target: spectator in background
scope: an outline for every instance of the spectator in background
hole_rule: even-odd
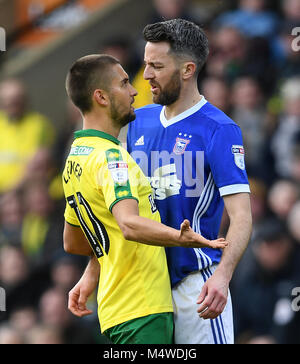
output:
[[[40,17],[37,24],[41,29],[46,31],[50,29],[59,30],[57,29],[64,30],[70,29],[80,24],[87,19],[89,13],[82,1],[74,0],[67,1],[63,1],[61,6],[56,9],[49,14],[42,17],[43,11],[43,2],[32,2],[31,6],[28,11],[31,11],[32,15],[36,17],[39,13]]]
[[[21,307],[18,307],[12,311],[9,318],[9,322],[12,328],[16,330],[18,330],[16,331],[24,336],[25,336],[27,332],[33,328],[37,323],[38,319],[37,314],[35,307],[25,305]]]
[[[210,41],[211,47],[210,58],[207,64],[206,69],[208,76],[224,77],[227,81],[231,81],[241,74],[241,70],[246,59],[247,53],[247,43],[246,39],[239,30],[233,27],[222,27],[221,29],[215,30],[211,33],[211,37]]]
[[[294,181],[290,180],[276,180],[274,184],[271,187],[268,194],[268,204],[271,210],[277,218],[285,222],[293,206],[300,197],[298,185]]]
[[[274,342],[280,344],[300,344],[300,312],[293,312],[291,302],[292,298],[291,293],[293,288],[299,286],[300,274],[299,262],[300,258],[300,248],[295,246],[284,225],[278,219],[264,220],[260,225],[252,244],[252,261],[247,263],[246,272],[239,277],[239,281],[234,292],[233,302],[235,303],[235,313],[237,342],[242,343],[255,342],[257,337],[267,336]]]
[[[71,289],[79,280],[83,272],[83,267],[86,266],[86,259],[83,257],[75,256],[71,256],[64,253],[56,257],[51,266],[51,276],[53,285],[63,291],[67,294]]]
[[[6,294],[6,311],[3,319],[6,319],[9,315],[11,311],[15,309],[16,305],[20,305],[27,304],[27,300],[34,299],[31,296],[32,291],[28,290],[24,290],[20,289],[30,277],[30,268],[29,263],[20,247],[18,247],[11,245],[4,245],[0,250],[0,287],[4,287]],[[32,282],[32,287],[34,287],[34,282]]]
[[[0,326],[0,345],[3,344],[17,344],[17,345],[21,344],[25,344],[25,338],[15,329],[11,327],[9,326],[11,325],[5,324],[7,325]]]
[[[18,247],[10,245],[6,245],[1,248],[0,253],[0,286],[6,290],[7,297],[11,291],[27,278],[30,270],[28,262],[21,249]]]
[[[295,144],[292,150],[291,170],[291,175],[294,180],[298,183],[300,184],[300,132],[298,133],[297,133],[294,140],[295,140]]]
[[[255,175],[263,178],[268,171],[268,167],[264,159],[264,150],[266,146],[266,112],[264,96],[259,84],[256,80],[250,77],[240,77],[234,83],[232,89],[232,95],[231,99],[233,108],[231,114],[232,119],[235,120],[240,127],[243,133],[244,143],[246,152],[245,157],[248,170],[250,175]]]
[[[16,190],[10,190],[3,194],[0,198],[0,245],[12,243],[15,244],[19,244],[21,240],[21,228],[23,216],[23,207],[22,202],[20,196],[20,191]]]
[[[280,117],[279,124],[272,138],[271,143],[272,152],[274,156],[276,172],[280,177],[285,178],[291,177],[292,173],[293,147],[294,148],[296,144],[296,138],[300,130],[300,77],[296,77],[287,80],[282,86],[281,93],[283,104],[283,112]]]
[[[64,343],[60,330],[53,326],[50,326],[41,324],[37,324],[37,325],[30,329],[25,336],[26,344],[54,344],[52,345],[64,344]]]
[[[227,84],[222,78],[216,77],[207,77],[201,82],[200,86],[201,92],[206,98],[209,102],[224,112],[224,113],[229,114],[231,109],[231,101],[229,96],[230,94],[230,89]]]
[[[61,335],[64,344],[90,344],[95,343],[95,340],[89,327],[85,327],[82,322],[79,322],[68,310],[67,293],[56,287],[51,287],[41,297],[39,305],[40,323],[47,326],[55,328]]]
[[[173,19],[180,18],[194,22],[197,22],[192,12],[191,8],[191,4],[190,0],[153,0],[154,12],[150,18],[149,23],[154,23]]]
[[[267,201],[267,186],[263,180],[256,178],[250,177],[249,180],[250,187],[251,193],[250,197],[253,222],[254,222],[253,231],[255,231],[257,223],[258,224],[267,214],[268,216]]]
[[[246,38],[238,28],[226,26],[220,28],[212,28],[210,34],[211,51],[209,60],[206,67],[206,72],[208,76],[214,76],[224,78],[226,82],[230,85],[237,79],[246,75],[254,78],[258,80],[264,92],[268,93],[273,92],[274,76],[274,68],[270,63],[270,48],[264,39],[256,38],[250,39]]]
[[[45,182],[49,182],[53,176],[55,172],[55,167],[50,148],[40,148],[35,154],[33,158],[29,162],[26,169],[26,172],[23,179],[23,184],[26,184],[27,181],[38,180],[42,180]]]
[[[267,37],[265,38],[273,37],[277,30],[279,20],[276,13],[266,10],[267,0],[239,0],[238,9],[231,11],[226,12],[220,15],[216,21],[214,25],[224,27],[233,27],[240,30],[246,37]]]
[[[281,4],[284,15],[285,20],[293,22],[300,22],[300,4],[299,0],[281,0]]]
[[[61,217],[63,213],[59,214],[57,209],[55,210],[54,202],[49,193],[49,187],[48,182],[43,179],[35,179],[33,180],[28,180],[26,184],[23,187],[23,193],[24,215],[22,227],[22,247],[32,266],[46,264],[50,262],[53,257],[59,252],[63,252],[62,242],[63,228],[61,221]]]
[[[117,36],[113,38],[109,39],[103,44],[99,46],[97,53],[103,54],[107,54],[112,56],[119,60],[129,76],[129,79],[132,80],[138,71],[141,65],[141,62],[139,58],[136,49],[132,48],[131,43],[128,37]]]
[[[0,194],[20,184],[26,172],[26,168],[28,164],[38,151],[42,147],[48,148],[52,145],[54,137],[54,129],[48,120],[43,116],[35,112],[28,110],[26,89],[24,85],[21,81],[13,79],[3,81],[0,85]]]

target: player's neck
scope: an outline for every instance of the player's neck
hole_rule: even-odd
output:
[[[165,107],[165,116],[167,120],[169,120],[173,118],[194,106],[195,105],[200,101],[202,97],[199,92],[198,89],[197,85],[190,86],[190,85],[187,87],[183,87],[181,91],[180,95],[177,101],[174,103]]]
[[[120,133],[120,127],[115,126],[112,122],[111,118],[104,114],[102,115],[98,115],[94,113],[88,113],[90,114],[85,114],[83,120],[83,129],[92,129],[104,132],[115,137],[117,139]]]

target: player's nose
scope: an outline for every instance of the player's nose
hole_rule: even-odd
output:
[[[145,80],[149,80],[154,78],[154,74],[150,67],[146,65],[145,68],[143,76]]]
[[[129,86],[131,86],[131,90],[130,95],[133,97],[137,96],[138,94],[137,90],[131,85]]]

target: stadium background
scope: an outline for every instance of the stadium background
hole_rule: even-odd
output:
[[[107,343],[106,339],[100,335],[94,295],[88,305],[94,309],[94,314],[81,320],[74,317],[67,311],[67,293],[79,279],[87,259],[64,254],[62,247],[63,213],[64,207],[60,175],[74,130],[80,129],[81,120],[78,111],[68,102],[64,87],[65,76],[72,62],[81,56],[93,53],[110,53],[121,60],[139,94],[135,107],[150,103],[149,89],[142,79],[144,41],[140,35],[145,24],[159,20],[180,17],[194,21],[205,29],[209,38],[211,53],[207,64],[199,80],[199,88],[206,98],[233,118],[242,128],[246,152],[246,161],[252,192],[251,198],[254,226],[251,243],[234,276],[231,286],[235,315],[236,343],[300,343],[300,309],[294,288],[300,287],[300,63],[299,43],[291,31],[300,26],[300,0],[294,0],[222,0],[82,0],[74,1],[52,0],[0,0],[0,26],[6,30],[6,51],[0,53],[0,285],[6,292],[6,312],[0,312],[0,343]],[[11,130],[8,115],[14,111],[20,120],[27,116],[42,137],[33,138],[32,127],[25,132],[17,127]],[[225,213],[220,234],[224,235],[228,226],[228,219]],[[121,133],[121,141],[125,141],[126,129]],[[18,168],[7,171],[11,164]]]

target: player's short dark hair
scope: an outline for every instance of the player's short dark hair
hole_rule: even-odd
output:
[[[80,109],[83,114],[92,110],[92,97],[94,90],[98,88],[108,91],[111,79],[111,73],[109,70],[110,67],[120,63],[117,59],[109,55],[101,54],[96,55],[88,55],[77,60],[72,66],[68,73],[66,80],[66,86],[67,94],[76,106]]]
[[[203,30],[199,26],[192,22],[181,19],[173,19],[167,21],[150,24],[145,27],[143,33],[144,39],[148,42],[158,43],[159,42],[167,42],[170,44],[171,52],[180,58],[190,57],[197,66],[197,70],[196,74],[197,76],[206,62],[209,54],[209,46],[207,37]]]

